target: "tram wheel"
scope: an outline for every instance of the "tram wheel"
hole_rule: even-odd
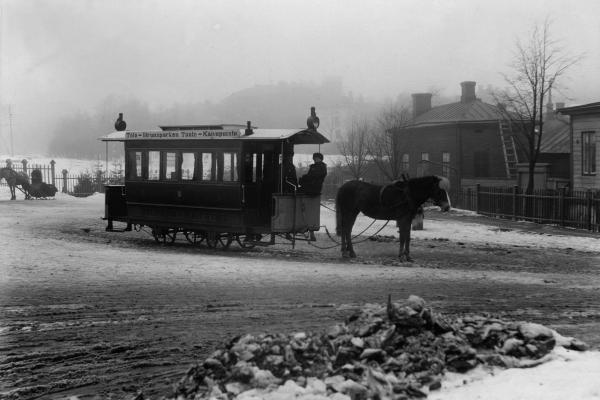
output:
[[[245,236],[237,235],[236,236],[236,240],[240,247],[246,249],[251,249],[255,247],[255,245],[252,241],[253,237],[249,235],[243,235]]]
[[[207,247],[214,249],[221,248],[225,250],[229,248],[233,240],[234,240],[232,235],[227,233],[223,234],[215,232],[208,232],[206,239]]]
[[[196,245],[200,244],[206,239],[206,235],[204,232],[196,231],[184,231],[184,234],[186,238],[191,244]]]
[[[177,229],[169,228],[160,228],[156,227],[152,229],[152,234],[154,238],[157,243],[168,244],[172,244],[176,239]]]

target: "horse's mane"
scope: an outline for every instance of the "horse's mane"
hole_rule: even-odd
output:
[[[439,181],[439,188],[448,191],[450,190],[450,183],[447,177],[434,175],[430,175],[428,176],[419,177],[415,178],[412,178],[406,181],[410,185],[420,186],[423,185],[430,185],[434,179]],[[395,181],[398,182],[403,182],[401,181]]]

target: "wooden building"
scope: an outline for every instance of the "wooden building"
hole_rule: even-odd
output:
[[[561,113],[570,116],[570,137],[571,159],[571,175],[572,188],[576,190],[587,189],[600,189],[600,176],[598,173],[598,164],[600,160],[598,149],[600,142],[600,102],[596,102],[577,106],[563,108],[557,109]]]

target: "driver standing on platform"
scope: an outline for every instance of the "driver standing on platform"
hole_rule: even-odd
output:
[[[313,159],[314,163],[310,166],[308,172],[300,178],[299,185],[300,183],[300,191],[307,194],[314,195],[320,195],[321,193],[323,182],[327,174],[327,165],[323,161],[323,154],[318,152],[313,154]]]
[[[319,152],[313,153],[313,159],[314,163],[310,166],[308,172],[300,178],[299,182],[300,186],[299,191],[300,192],[310,195],[320,195],[321,193],[323,182],[327,174],[327,167],[323,160],[323,154]],[[309,231],[310,241],[317,241],[313,230]]]

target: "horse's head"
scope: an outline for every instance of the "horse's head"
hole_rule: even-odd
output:
[[[451,206],[450,199],[448,193],[450,189],[450,184],[449,180],[445,177],[435,176],[436,180],[434,181],[434,185],[431,189],[430,199],[432,200],[435,205],[440,207],[442,211],[446,212],[450,210]]]

